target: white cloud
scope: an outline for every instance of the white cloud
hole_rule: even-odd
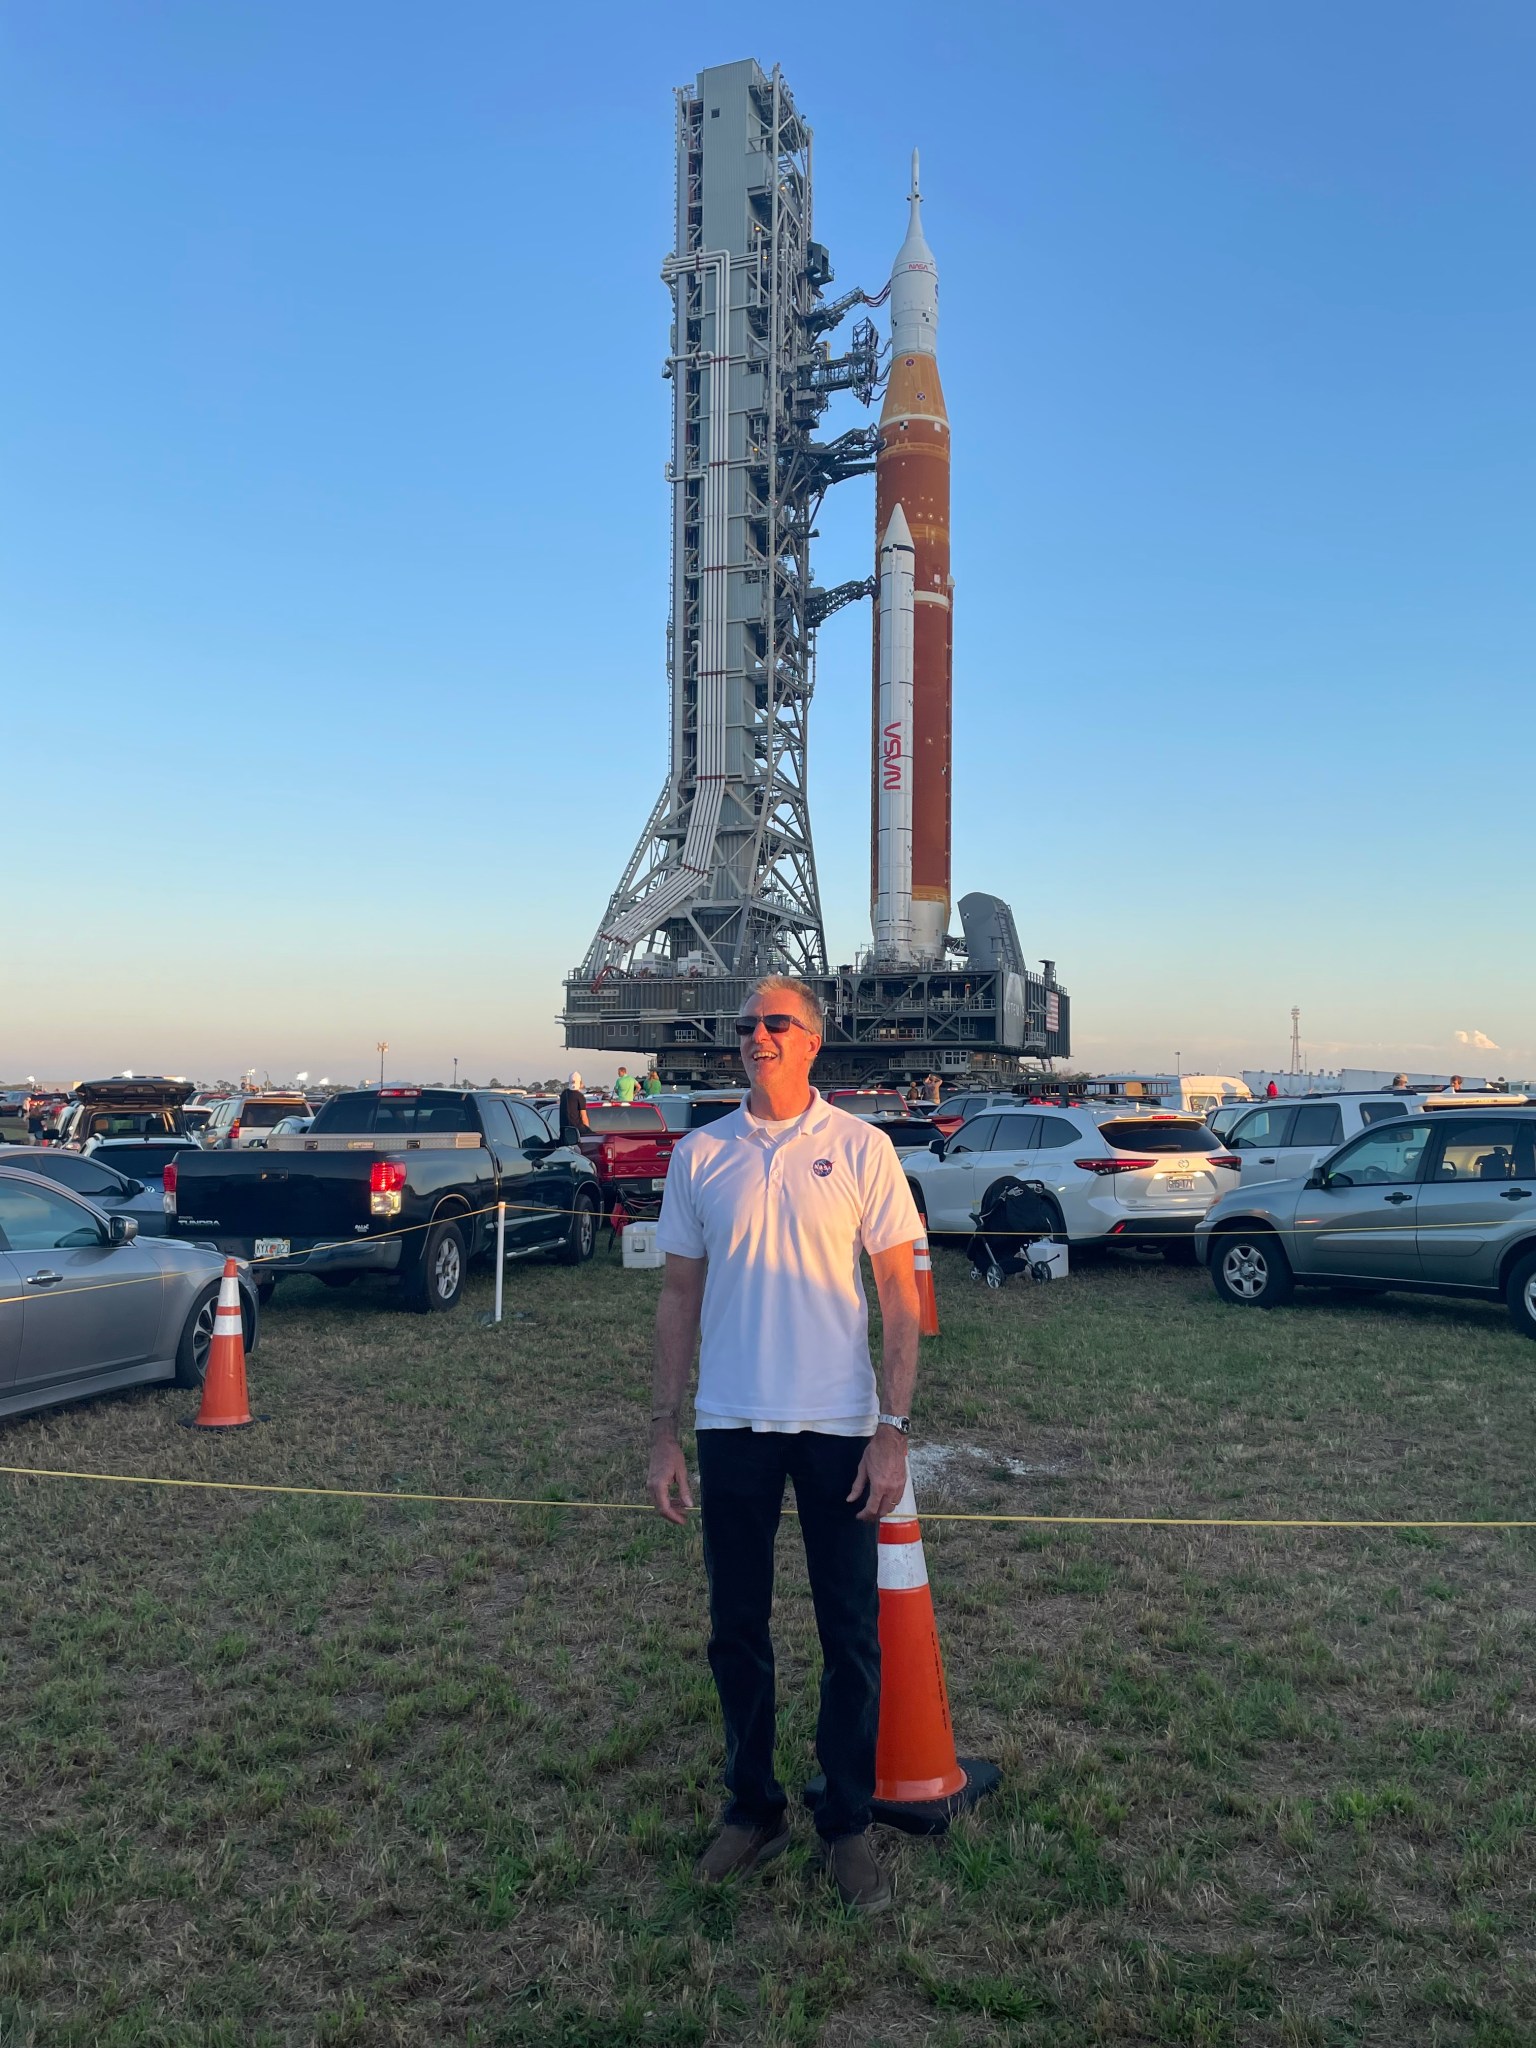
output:
[[[1477,1051],[1491,1051],[1500,1049],[1496,1041],[1480,1030],[1456,1030],[1454,1036],[1458,1043]]]

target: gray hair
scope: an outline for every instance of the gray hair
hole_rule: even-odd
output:
[[[825,1014],[823,1002],[816,991],[805,981],[786,975],[768,975],[757,980],[748,991],[748,999],[770,995],[783,995],[794,998],[819,1037],[825,1036]]]

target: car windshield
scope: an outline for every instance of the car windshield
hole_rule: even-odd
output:
[[[1110,1121],[1100,1125],[1099,1132],[1104,1142],[1118,1150],[1155,1155],[1216,1151],[1222,1149],[1221,1141],[1204,1123],[1196,1119],[1154,1118],[1149,1117]]]
[[[629,1132],[655,1131],[665,1127],[665,1121],[657,1108],[651,1103],[613,1103],[588,1107],[588,1126],[593,1133],[601,1135]]]

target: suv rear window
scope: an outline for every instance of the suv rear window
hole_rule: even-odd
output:
[[[1223,1149],[1221,1142],[1202,1121],[1194,1119],[1136,1119],[1108,1121],[1099,1126],[1099,1133],[1104,1142],[1116,1149],[1153,1155],[1217,1151]]]
[[[246,1101],[240,1112],[241,1128],[270,1128],[286,1117],[309,1115],[307,1102],[300,1098],[285,1098],[273,1100]]]

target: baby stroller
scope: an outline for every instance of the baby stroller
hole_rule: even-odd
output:
[[[974,1277],[997,1289],[1011,1276],[1026,1275],[1039,1282],[1052,1278],[1051,1267],[1041,1259],[1030,1261],[1030,1249],[1043,1241],[1064,1242],[1057,1213],[1042,1183],[1011,1178],[999,1182],[987,1195],[979,1212],[973,1212],[977,1226],[967,1248]]]

